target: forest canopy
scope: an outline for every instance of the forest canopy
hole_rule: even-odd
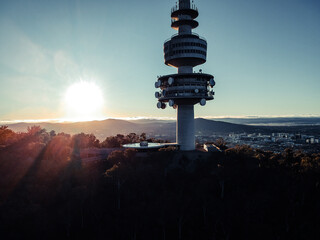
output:
[[[190,153],[175,151],[160,151],[151,153],[139,154],[134,150],[121,149],[121,144],[143,141],[157,141],[149,138],[144,134],[134,134],[110,136],[101,142],[92,134],[72,134],[49,132],[37,126],[30,127],[26,133],[17,133],[2,125],[0,132],[0,233],[7,239],[20,239],[29,237],[35,239],[53,238],[92,239],[108,238],[109,239],[290,239],[318,239],[320,232],[319,210],[320,194],[320,153],[309,154],[299,150],[287,149],[281,153],[264,151],[245,145],[228,148],[222,140],[217,143],[225,149],[223,152],[209,153],[198,151]],[[82,149],[97,149],[99,148],[113,148],[109,155],[90,161],[85,161],[79,153]]]

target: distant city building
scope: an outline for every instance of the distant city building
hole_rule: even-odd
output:
[[[155,84],[155,87],[161,89],[154,94],[158,100],[157,107],[160,109],[165,109],[167,104],[177,110],[176,136],[176,140],[181,150],[195,150],[194,108],[194,105],[198,103],[203,106],[205,105],[207,100],[212,100],[214,95],[212,88],[215,84],[214,77],[209,74],[202,73],[202,69],[197,73],[193,72],[193,67],[200,65],[206,62],[207,48],[207,41],[191,31],[198,26],[198,22],[195,20],[198,16],[198,10],[195,5],[190,3],[190,0],[179,0],[178,4],[172,8],[171,15],[171,27],[179,32],[164,43],[164,57],[166,65],[178,68],[178,73],[164,76],[160,76]]]

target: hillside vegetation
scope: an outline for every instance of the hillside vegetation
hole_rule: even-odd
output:
[[[114,150],[107,158],[96,161],[84,162],[79,153],[82,148],[95,147],[114,147],[124,143],[146,140],[146,136],[133,134],[110,137],[101,142],[91,134],[77,134],[72,136],[64,133],[47,132],[39,127],[30,127],[26,133],[16,133],[6,127],[0,127],[0,233],[4,239],[162,239],[320,239],[320,153],[308,154],[287,148],[283,153],[266,152],[246,146],[239,146],[227,149],[221,153],[161,151],[143,154],[130,150]]]

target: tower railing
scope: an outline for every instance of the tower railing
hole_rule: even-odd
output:
[[[171,13],[181,9],[191,9],[197,11],[198,11],[198,8],[194,5],[196,4],[187,4],[184,3],[177,5],[173,7],[172,6]]]
[[[164,43],[165,44],[174,38],[178,36],[183,37],[183,36],[187,37],[191,35],[194,36],[198,37],[198,38],[207,42],[207,40],[203,37],[199,36],[197,33],[191,32],[193,33],[189,34],[182,35],[178,33],[175,34],[171,36],[171,38],[166,39]]]

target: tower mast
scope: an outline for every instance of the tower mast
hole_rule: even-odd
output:
[[[160,88],[160,91],[155,93],[156,98],[158,98],[157,108],[166,109],[166,103],[177,110],[176,137],[177,142],[181,150],[195,150],[194,109],[194,105],[198,103],[203,106],[205,105],[207,100],[212,100],[214,93],[212,89],[215,84],[214,78],[211,74],[197,73],[193,73],[193,67],[200,65],[206,62],[207,48],[207,41],[191,31],[198,26],[198,22],[195,20],[198,16],[198,10],[195,5],[190,3],[190,0],[179,0],[179,4],[172,8],[171,13],[171,27],[179,32],[164,43],[164,57],[166,65],[177,68],[178,73],[159,77],[155,85],[156,88]]]

